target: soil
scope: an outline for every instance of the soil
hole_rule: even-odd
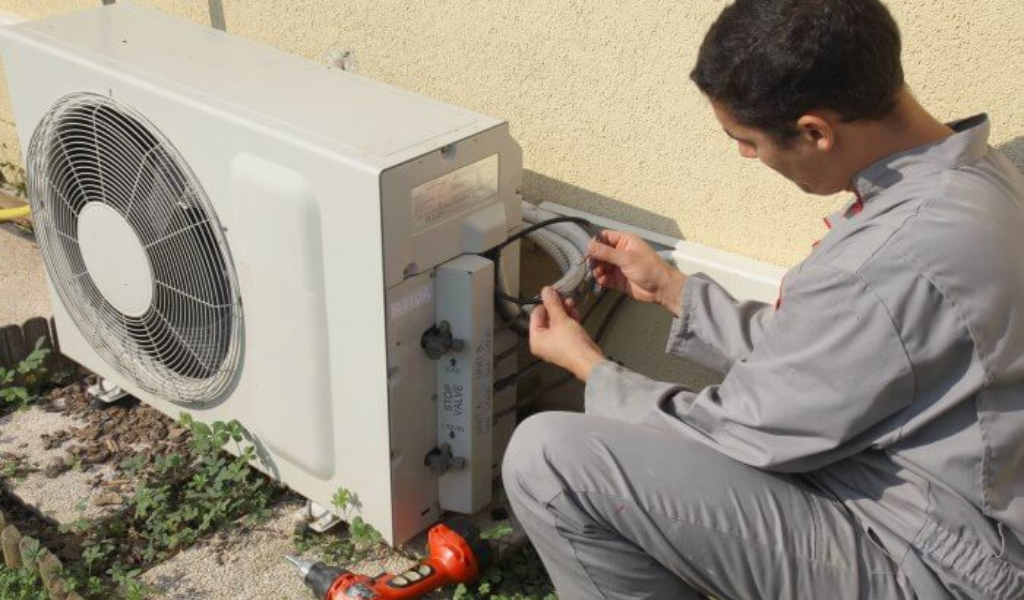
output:
[[[188,443],[190,433],[153,408],[143,405],[136,399],[128,397],[109,405],[95,403],[86,391],[88,382],[84,381],[53,390],[37,404],[43,411],[67,415],[86,425],[79,427],[71,427],[40,435],[46,449],[63,448],[66,454],[38,467],[47,478],[57,478],[72,468],[108,464],[116,469],[124,459],[175,452]],[[16,524],[23,533],[38,539],[63,561],[74,561],[80,557],[81,539],[73,533],[62,533],[60,523],[23,502],[3,485],[0,476],[0,506],[9,522]],[[134,491],[132,481],[127,478],[109,478],[98,472],[90,479],[94,492],[88,501],[95,506],[120,506]],[[6,452],[0,459],[0,463],[18,463],[18,470],[9,474],[16,478],[26,469],[36,470],[36,466],[26,462],[28,458]],[[116,514],[107,518],[117,518]]]
[[[82,382],[54,391],[40,408],[47,411],[66,414],[86,423],[83,427],[60,430],[41,436],[47,448],[66,447],[67,457],[63,464],[56,461],[44,467],[45,472],[58,475],[75,463],[90,465],[106,463],[118,466],[126,459],[142,456],[166,455],[183,449],[188,443],[190,433],[154,408],[141,404],[136,398],[126,397],[110,405],[94,402],[86,391],[87,384]]]
[[[61,453],[51,454],[39,465],[29,466],[42,472],[35,477],[62,478],[71,468],[87,472],[92,491],[83,495],[91,506],[109,508],[99,520],[124,518],[124,503],[135,492],[132,480],[117,469],[127,459],[184,452],[192,434],[158,411],[130,397],[109,405],[95,403],[86,391],[87,381],[54,390],[33,409],[60,414],[68,418],[53,420],[59,427],[38,435],[44,448]],[[170,599],[196,597],[200,591],[208,598],[234,598],[240,586],[251,586],[252,597],[307,597],[308,592],[280,556],[296,553],[292,531],[305,526],[296,511],[304,502],[290,491],[272,501],[272,518],[254,526],[241,524],[216,533],[147,570],[144,580],[159,590],[158,597]],[[67,565],[80,561],[82,539],[36,509],[25,504],[6,489],[0,476],[0,509],[22,532],[39,540]],[[349,568],[371,575],[384,571],[399,571],[412,563],[408,555],[381,547],[377,552]],[[508,519],[508,512],[499,511],[491,517],[498,522]],[[231,586],[222,585],[234,574],[245,576]],[[439,592],[430,598],[449,597]],[[20,458],[12,455],[7,462]]]

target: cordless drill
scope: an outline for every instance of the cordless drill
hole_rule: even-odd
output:
[[[400,574],[382,574],[375,577],[364,576],[319,562],[306,561],[291,556],[285,557],[298,569],[306,584],[319,600],[408,600],[416,598],[449,584],[467,583],[477,579],[490,560],[490,548],[486,541],[481,539],[476,528],[467,521],[458,520],[443,524],[435,525],[428,533],[428,558]]]

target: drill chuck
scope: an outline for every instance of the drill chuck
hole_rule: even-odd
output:
[[[291,556],[285,558],[296,567],[305,584],[310,588],[318,599],[326,599],[328,594],[335,582],[349,572],[323,563],[304,560]]]

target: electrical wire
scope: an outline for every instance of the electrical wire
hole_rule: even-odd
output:
[[[510,245],[524,238],[529,239],[552,258],[564,275],[554,286],[562,297],[578,297],[587,291],[586,283],[591,283],[598,296],[579,321],[584,325],[609,294],[609,290],[600,289],[593,277],[588,250],[589,243],[600,236],[597,227],[590,221],[580,217],[560,216],[523,201],[523,219],[532,224],[509,237],[506,241],[484,255],[495,262],[496,280],[496,303],[502,316],[512,329],[524,339],[528,334],[527,317],[532,308],[542,302],[538,295],[528,298],[509,294],[501,263],[501,252]],[[613,320],[627,299],[628,295],[620,294],[602,318],[593,335],[594,340],[600,347]],[[499,391],[513,384],[547,362],[538,359],[532,361],[517,371],[495,382],[494,390]],[[570,373],[565,373],[552,383],[520,400],[513,410],[527,406],[548,392],[572,380],[574,376]],[[673,249],[657,252],[667,262],[676,263]]]
[[[507,240],[503,242],[489,252],[498,252],[505,247],[535,231],[542,228],[549,227],[558,223],[568,222],[575,223],[590,230],[594,227],[590,221],[581,217],[565,216],[560,216],[541,221],[532,225],[509,236]]]
[[[625,294],[620,294],[603,318],[601,323],[595,333],[594,338],[595,343],[600,345],[615,314],[621,307],[629,297]]]
[[[493,388],[495,392],[500,391],[509,386],[514,384],[520,379],[539,367],[544,364],[546,364],[545,361],[539,360],[534,360],[516,372],[494,382]]]
[[[515,408],[518,410],[528,407],[549,392],[573,380],[576,377],[571,373],[566,372],[561,375],[550,383],[542,388],[531,393],[518,401]],[[594,336],[594,341],[599,345],[601,344],[610,324],[617,313],[625,303],[628,296],[622,293],[603,316]],[[544,361],[536,361],[542,363]]]
[[[612,305],[603,316],[594,334],[594,340],[596,344],[601,345],[612,321],[629,297],[625,294],[620,294]],[[565,372],[549,384],[516,402],[515,410],[529,406],[545,394],[573,380],[575,376],[571,373]],[[533,361],[517,372],[502,379],[495,383],[495,392],[514,383],[530,372],[542,365],[549,364],[542,360],[538,359]],[[611,293],[605,289],[581,320],[581,324],[590,314],[596,312],[597,306]]]
[[[502,243],[482,255],[495,263],[495,300],[498,313],[504,322],[522,339],[528,338],[528,318],[534,307],[542,302],[538,296],[526,297],[512,295],[501,254],[510,246],[524,239],[534,242],[539,249],[551,257],[561,273],[561,277],[552,285],[561,296],[581,299],[601,289],[594,279],[588,255],[590,242],[596,237],[597,228],[588,220],[580,217],[558,215],[527,202],[523,201],[521,205],[523,219],[528,225],[523,229],[511,235]]]
[[[534,359],[526,365],[515,372],[503,378],[496,381],[493,386],[495,391],[499,391],[515,383],[520,379],[537,368],[548,363],[540,359]],[[594,302],[589,306],[580,319],[580,323],[584,325],[602,303],[606,297],[610,294],[609,290],[603,289],[598,295]],[[513,351],[518,349],[518,346],[495,357],[496,362],[507,356]],[[602,321],[598,331],[598,335],[604,336],[604,331],[607,327],[608,321]],[[617,310],[617,306],[613,305],[612,311]],[[620,298],[616,303],[622,302]]]
[[[496,271],[501,271],[501,252],[504,248],[537,231],[561,223],[574,223],[581,226],[593,236],[594,225],[589,221],[580,217],[562,216],[543,220],[511,235],[506,241],[489,251],[486,256],[494,262]],[[520,307],[542,304],[539,294],[529,298],[525,298],[511,295],[502,289],[503,286],[499,285],[496,294],[503,300],[514,304]],[[568,265],[570,270],[584,267],[588,271],[588,258],[581,252],[582,259],[575,263]],[[544,248],[550,255],[549,246]],[[567,290],[558,290],[562,292]]]
[[[510,294],[501,263],[501,254],[504,249],[524,238],[529,239],[552,258],[562,273],[562,277],[553,286],[562,297],[574,297],[578,299],[593,290],[599,294],[580,320],[584,325],[609,294],[608,290],[602,290],[595,281],[590,263],[589,244],[600,235],[597,228],[591,221],[580,217],[561,216],[523,201],[523,220],[531,224],[483,255],[495,262],[496,282],[496,304],[503,319],[523,338],[528,336],[528,316],[534,307],[543,302],[538,294],[529,298]],[[620,294],[602,318],[593,336],[596,344],[601,344],[612,322],[628,296]],[[545,363],[541,360],[534,360],[515,372],[495,382],[494,390],[499,391],[513,384]],[[572,375],[567,373],[550,385],[521,401],[519,405],[527,404],[537,397],[572,379]]]

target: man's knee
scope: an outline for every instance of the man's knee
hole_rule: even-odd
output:
[[[580,434],[585,416],[581,414],[551,411],[539,413],[528,418],[516,428],[505,453],[502,465],[502,477],[507,494],[512,498],[525,491],[522,487],[528,482],[530,495],[538,499],[542,495],[551,495],[557,491],[553,488],[560,463],[575,460],[580,444]]]

